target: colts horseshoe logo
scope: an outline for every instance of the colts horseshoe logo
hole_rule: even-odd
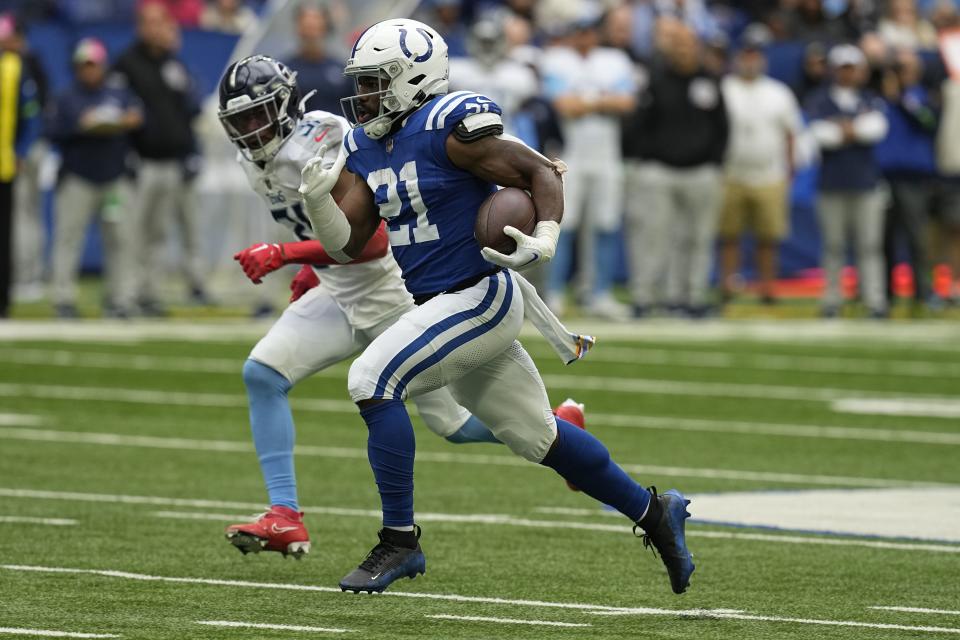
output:
[[[433,45],[432,40],[425,30],[419,27],[415,30],[423,36],[427,43],[428,48],[426,52],[413,58],[413,61],[418,63],[426,61],[432,56],[433,50]],[[411,52],[407,46],[406,41],[408,31],[404,28],[400,28],[400,46],[403,53],[409,58],[413,56],[413,52]]]

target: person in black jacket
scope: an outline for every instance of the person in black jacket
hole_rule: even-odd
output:
[[[680,23],[663,23],[664,56],[653,65],[648,86],[641,94],[638,109],[628,121],[624,137],[625,154],[641,163],[629,182],[628,202],[628,229],[631,258],[631,289],[636,317],[644,315],[660,301],[655,293],[656,283],[667,271],[667,303],[678,312],[696,317],[704,315],[708,309],[708,282],[722,190],[720,170],[728,139],[728,119],[718,79],[704,70],[701,57],[701,45],[692,30]]]
[[[157,286],[163,271],[162,254],[171,215],[177,216],[184,246],[180,265],[188,284],[192,301],[202,304],[208,303],[200,253],[196,198],[193,180],[198,171],[199,157],[197,144],[192,127],[193,120],[200,112],[200,100],[194,82],[185,66],[176,56],[180,41],[179,28],[165,6],[159,3],[149,2],[141,5],[138,15],[138,40],[120,56],[115,66],[115,77],[129,86],[144,104],[144,122],[142,127],[133,133],[132,141],[140,160],[137,172],[137,238],[140,245],[139,277],[135,279],[136,292],[142,312],[146,315],[164,315]]]

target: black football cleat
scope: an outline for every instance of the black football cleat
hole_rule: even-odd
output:
[[[425,574],[425,557],[418,541],[421,534],[420,527],[415,526],[415,531],[405,532],[384,528],[378,532],[379,542],[369,553],[365,559],[359,566],[340,581],[339,585],[343,591],[381,593],[393,582],[403,577],[414,578],[419,574]]]
[[[673,592],[680,595],[689,587],[689,580],[695,568],[692,558],[692,554],[688,551],[685,540],[685,520],[691,516],[686,508],[691,502],[678,491],[672,488],[659,497],[655,487],[649,487],[653,499],[658,502],[661,514],[659,520],[651,525],[649,530],[645,529],[642,535],[644,547],[655,549],[655,556],[658,552],[667,570]],[[642,527],[638,522],[634,527],[634,534]]]

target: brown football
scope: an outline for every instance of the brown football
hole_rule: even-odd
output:
[[[475,238],[481,247],[488,247],[508,255],[516,249],[515,241],[503,233],[504,226],[512,226],[526,234],[532,234],[536,225],[536,211],[532,200],[525,190],[508,187],[496,191],[483,201],[478,211],[475,224]]]

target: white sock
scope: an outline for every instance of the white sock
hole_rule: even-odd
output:
[[[407,526],[384,526],[385,529],[389,529],[404,532],[410,532],[414,531],[414,525],[409,525]]]

